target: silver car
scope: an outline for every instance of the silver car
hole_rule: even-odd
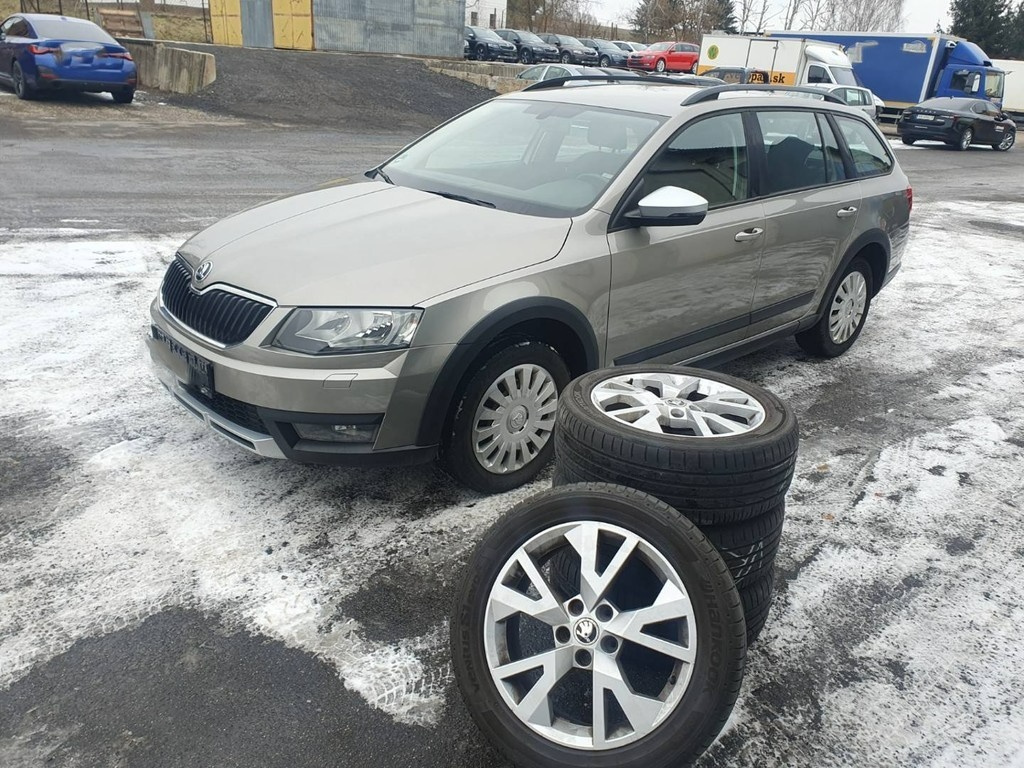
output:
[[[551,454],[558,394],[570,378],[597,367],[645,361],[711,364],[791,334],[814,355],[836,356],[852,346],[864,325],[872,298],[898,271],[908,234],[912,191],[886,140],[861,111],[829,102],[741,92],[719,100],[735,85],[710,88],[618,82],[594,88],[533,88],[490,100],[442,125],[367,174],[372,181],[342,183],[287,197],[225,218],[184,243],[171,263],[151,308],[152,332],[147,342],[159,376],[175,399],[218,434],[261,456],[340,465],[405,464],[441,458],[455,477],[484,493],[512,488],[535,477]]]

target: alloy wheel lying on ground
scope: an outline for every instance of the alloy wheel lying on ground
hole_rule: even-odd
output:
[[[727,525],[751,519],[781,506],[793,476],[798,443],[798,428],[794,412],[774,394],[757,385],[717,372],[671,366],[653,365],[624,367],[591,372],[571,382],[561,396],[554,442],[559,476],[568,482],[597,481],[616,483],[643,490],[670,504],[698,525]]]
[[[603,484],[582,484],[546,491],[506,513],[481,540],[467,567],[450,627],[455,676],[471,714],[487,736],[519,766],[659,767],[691,761],[710,745],[728,719],[742,682],[746,632],[740,599],[724,561],[695,526],[667,505],[637,490]],[[567,586],[552,574],[552,562],[558,555],[575,560],[576,581]]]

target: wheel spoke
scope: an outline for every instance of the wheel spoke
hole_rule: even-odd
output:
[[[650,698],[633,692],[623,677],[615,658],[604,654],[597,654],[594,659],[592,701],[593,699],[593,743],[596,748],[608,748],[607,723],[605,717],[605,691],[610,692],[621,708],[634,732],[638,735],[645,735],[652,730],[664,707],[663,702],[658,699]]]
[[[572,648],[563,647],[507,664],[496,669],[495,673],[500,679],[505,680],[520,673],[541,667],[543,671],[541,676],[515,708],[520,718],[529,723],[550,727],[552,723],[552,715],[549,695],[557,683],[572,667]]]
[[[625,537],[618,550],[602,573],[597,574],[597,560],[599,548],[599,528],[593,524],[580,524],[564,536],[579,555],[581,560],[580,572],[581,596],[587,606],[593,608],[600,601],[636,548],[639,539],[634,535],[630,534]]]
[[[552,625],[566,623],[568,618],[563,608],[530,556],[521,549],[515,561],[540,595],[540,599],[534,599],[503,584],[497,585],[491,599],[491,607],[496,621],[501,621],[516,613],[523,613],[547,624]]]
[[[705,412],[699,416],[712,430],[716,434],[737,434],[744,433],[747,429],[745,424],[727,419],[723,418],[717,414]]]

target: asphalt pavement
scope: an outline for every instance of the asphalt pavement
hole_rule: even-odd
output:
[[[0,766],[501,766],[503,761],[483,742],[454,689],[446,654],[446,623],[455,581],[475,539],[495,515],[549,482],[488,499],[461,489],[437,469],[349,471],[257,460],[199,428],[153,383],[141,351],[146,309],[177,242],[207,223],[271,197],[361,172],[413,139],[423,119],[418,108],[403,129],[246,118],[222,109],[183,107],[146,93],[127,109],[93,96],[25,104],[0,91],[0,387],[6,395],[0,427]],[[795,404],[804,439],[779,563],[778,594],[764,639],[751,649],[747,682],[731,725],[702,766],[971,765],[1018,764],[1024,751],[1018,638],[1021,615],[1024,415],[1020,408],[1024,197],[1024,150],[896,148],[914,185],[917,229],[905,270],[877,301],[858,345],[839,361],[810,361],[789,340],[729,365],[728,372],[765,384]]]

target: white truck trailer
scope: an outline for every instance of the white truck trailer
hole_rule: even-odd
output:
[[[768,73],[771,84],[798,85],[822,83],[854,86],[859,84],[854,74],[852,63],[840,45],[832,43],[813,40],[740,35],[708,34],[703,36],[698,67],[698,74],[720,67],[747,67]]]
[[[1005,72],[1005,80],[1002,104],[1003,111],[1011,115],[1018,122],[1024,122],[1024,61],[1010,60],[997,60],[993,59],[992,64]]]

